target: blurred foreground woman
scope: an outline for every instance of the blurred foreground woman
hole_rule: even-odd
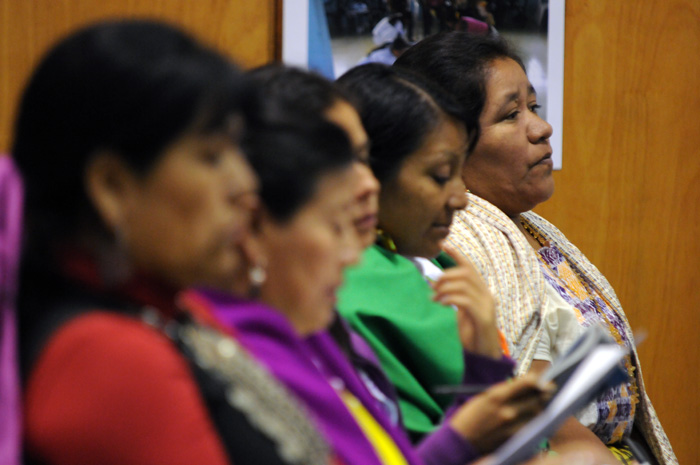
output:
[[[227,287],[243,263],[239,248],[249,233],[251,217],[257,206],[257,179],[243,157],[239,145],[253,107],[253,93],[240,72],[226,60],[172,27],[145,21],[105,22],[76,32],[53,48],[34,71],[19,108],[13,152],[26,188],[24,245],[19,294],[23,362],[26,452],[28,461],[52,464],[126,464],[329,463],[328,448],[287,391],[248,357],[233,338],[199,321],[180,306],[178,291],[189,286]]]

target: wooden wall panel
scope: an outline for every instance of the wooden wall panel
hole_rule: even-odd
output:
[[[111,17],[145,17],[161,19],[181,26],[232,57],[243,66],[255,66],[271,61],[275,56],[276,44],[277,4],[276,0],[0,0],[0,151],[6,151],[11,143],[11,129],[18,97],[33,66],[46,49],[60,37],[84,24]]]
[[[682,465],[700,463],[700,404],[698,397],[700,357],[700,184],[700,119],[694,115],[700,107],[700,3],[696,0],[647,0],[643,2],[610,0],[566,0],[566,21],[563,155],[563,170],[555,174],[556,190],[554,197],[536,210],[557,225],[601,269],[616,290],[633,328],[645,328],[649,335],[639,351],[648,391]]]

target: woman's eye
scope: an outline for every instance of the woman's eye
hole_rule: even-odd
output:
[[[433,175],[434,180],[438,185],[442,186],[446,185],[449,181],[450,180],[450,176]]]
[[[541,107],[542,106],[538,104],[534,104],[530,106],[530,111],[536,114],[538,114],[538,111]]]
[[[201,158],[204,163],[211,165],[219,165],[223,159],[224,153],[223,151],[217,151],[206,151],[202,153]]]
[[[510,113],[505,116],[504,120],[515,120],[519,114],[521,112],[518,110],[516,110]]]
[[[369,166],[369,152],[366,150],[358,150],[360,151],[355,151],[354,155],[355,161],[364,165]]]

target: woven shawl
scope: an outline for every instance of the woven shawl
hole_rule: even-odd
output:
[[[497,323],[499,328],[504,334],[512,357],[517,363],[516,373],[523,374],[528,371],[543,329],[541,324],[546,297],[546,282],[540,268],[538,258],[522,233],[504,213],[488,202],[472,194],[468,194],[469,203],[466,209],[456,214],[447,243],[469,258],[486,282],[496,301]]]
[[[529,368],[544,326],[540,325],[547,302],[545,282],[536,253],[515,223],[496,207],[484,199],[469,193],[467,208],[456,215],[447,242],[470,259],[487,283],[496,300],[497,324],[506,337],[512,357],[517,361],[517,374],[524,374]],[[610,302],[614,311],[618,314],[628,335],[632,340],[632,331],[619,301],[611,285],[598,269],[553,225],[534,212],[525,212],[521,216],[533,230],[557,247],[569,262],[570,266],[588,280],[594,288]],[[666,465],[678,465],[677,460],[645,389],[636,348],[633,353],[636,380],[639,387],[640,397],[635,424],[642,433],[659,463]]]

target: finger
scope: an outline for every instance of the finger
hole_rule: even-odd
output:
[[[542,391],[542,390],[537,381],[537,377],[527,375],[520,378],[508,380],[498,384],[486,391],[485,393],[499,399],[502,403],[511,402],[524,396],[533,395],[539,395]]]
[[[480,290],[473,287],[462,281],[458,280],[456,281],[443,281],[435,283],[433,289],[436,297],[440,297],[453,294],[456,295],[462,295],[477,298],[483,293]]]
[[[461,270],[453,269],[454,272],[444,274],[432,284],[432,288],[437,292],[442,292],[445,286],[462,286],[467,291],[473,294],[491,294],[486,285],[482,280],[480,276],[467,272]]]

